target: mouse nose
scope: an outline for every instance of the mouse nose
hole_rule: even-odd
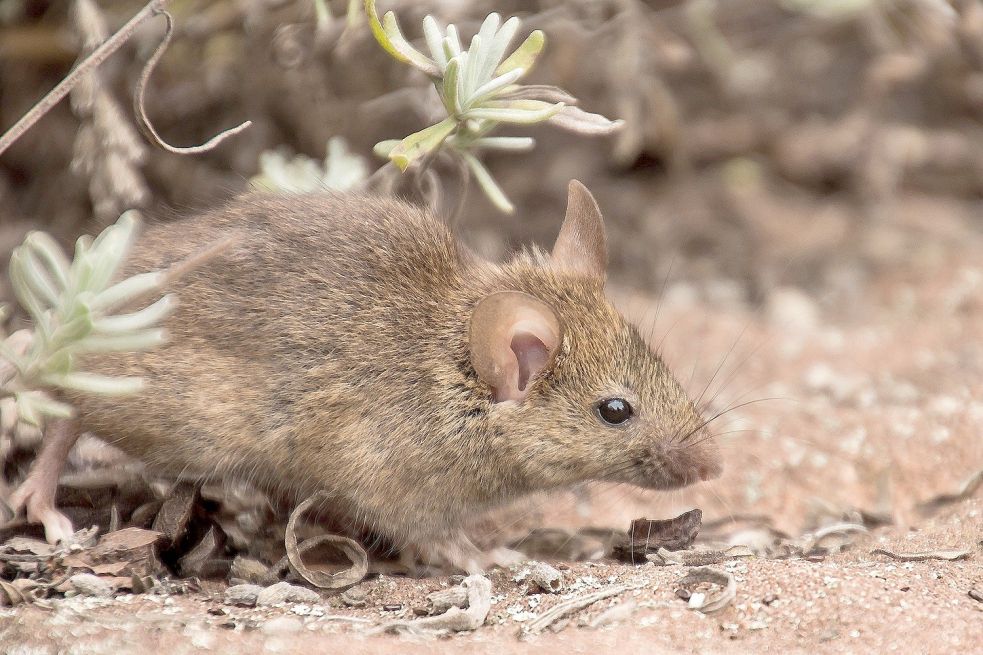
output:
[[[697,473],[701,481],[707,481],[718,478],[722,473],[722,466],[717,462],[706,462],[697,466]]]

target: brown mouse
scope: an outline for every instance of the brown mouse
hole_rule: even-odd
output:
[[[77,422],[53,423],[31,475],[11,499],[34,521],[43,521],[49,539],[62,538],[72,525],[53,507],[54,484],[79,429],[93,431],[158,471],[244,479],[297,499],[322,489],[333,495],[333,512],[425,557],[439,558],[471,571],[490,563],[462,535],[461,528],[482,511],[531,492],[564,487],[588,480],[625,482],[652,489],[673,489],[720,474],[719,454],[703,420],[668,368],[604,296],[607,255],[601,213],[587,188],[573,180],[564,221],[551,254],[533,247],[503,265],[484,261],[464,246],[428,210],[396,200],[360,195],[247,195],[203,216],[147,227],[128,262],[131,272],[167,267],[232,234],[232,246],[172,284],[181,306],[166,322],[170,342],[155,351],[93,358],[80,366],[85,371],[144,377],[149,384],[140,394],[119,398],[70,396],[79,411]]]

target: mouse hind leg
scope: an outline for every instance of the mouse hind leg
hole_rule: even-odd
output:
[[[40,452],[32,465],[27,477],[6,501],[15,514],[23,510],[29,522],[43,524],[47,542],[54,543],[68,540],[74,532],[71,521],[55,507],[55,498],[58,482],[68,456],[81,433],[77,421],[62,419],[49,421],[46,428]]]

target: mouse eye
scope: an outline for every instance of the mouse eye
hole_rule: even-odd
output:
[[[625,422],[633,416],[633,410],[628,401],[622,398],[612,398],[601,401],[598,405],[597,409],[598,413],[604,422],[613,425],[617,425]]]

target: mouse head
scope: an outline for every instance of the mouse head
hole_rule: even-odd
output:
[[[492,405],[488,416],[503,448],[514,455],[510,462],[535,484],[555,486],[593,479],[627,482],[650,488],[669,489],[716,477],[720,472],[718,452],[701,416],[659,356],[651,351],[634,326],[625,321],[604,294],[607,254],[602,218],[594,198],[581,183],[570,182],[566,216],[551,254],[528,252],[505,267],[496,285],[505,289],[485,295],[474,308],[470,324],[470,355],[475,371],[490,390]]]

